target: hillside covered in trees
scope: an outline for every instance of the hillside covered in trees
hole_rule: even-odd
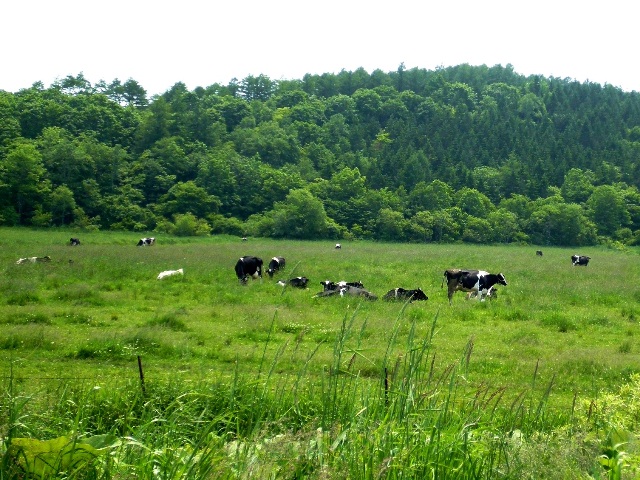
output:
[[[263,75],[189,91],[182,82],[152,99],[135,80],[91,83],[81,74],[67,77],[46,88],[40,83],[16,92],[0,91],[0,225],[67,226],[83,229],[120,229],[194,235],[216,233],[295,238],[368,238],[388,241],[505,243],[526,242],[542,245],[640,244],[640,94],[600,84],[516,74],[510,66],[459,66],[434,70],[408,69],[402,65],[394,72],[341,71],[337,74],[307,75],[299,80],[274,81]]]

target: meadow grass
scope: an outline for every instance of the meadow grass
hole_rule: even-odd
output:
[[[295,479],[307,475],[319,478],[416,478],[464,471],[469,478],[491,478],[532,468],[526,456],[571,450],[573,456],[557,467],[584,472],[595,453],[568,436],[543,436],[546,432],[569,424],[577,406],[628,384],[639,369],[640,262],[636,251],[623,252],[592,248],[579,251],[593,258],[588,267],[571,267],[570,256],[576,249],[544,248],[544,257],[537,257],[533,246],[424,245],[347,242],[337,251],[331,243],[221,237],[194,238],[160,237],[154,247],[135,247],[139,235],[122,232],[84,233],[79,247],[66,246],[70,232],[0,229],[0,329],[0,372],[12,393],[5,398],[28,398],[24,406],[7,408],[30,418],[20,434],[42,438],[76,431],[145,438],[147,443],[119,446],[120,462],[136,456],[150,460],[133,462],[139,476],[152,479],[154,466],[173,473],[166,478],[258,478],[270,471]],[[457,293],[450,307],[441,275],[449,267],[479,268],[505,274],[509,285],[499,289],[497,300],[477,302]],[[358,280],[379,297],[394,287],[422,288],[430,300],[411,304],[341,298],[313,298],[324,280]],[[268,259],[277,255],[287,258],[286,271],[240,286],[232,269],[238,257],[249,254]],[[276,280],[302,275],[310,278],[309,290],[279,287]],[[18,257],[51,255],[51,263],[14,265]],[[155,280],[161,270],[184,268],[184,276]],[[144,367],[146,398],[139,388],[137,357]],[[190,444],[176,460],[174,445]],[[517,436],[526,434],[530,447],[522,449]],[[53,412],[53,426],[37,412]]]

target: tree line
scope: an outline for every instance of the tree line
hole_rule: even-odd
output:
[[[179,235],[233,234],[289,238],[356,238],[416,242],[531,243],[542,245],[640,244],[640,94],[601,84],[517,74],[512,67],[463,65],[433,70],[400,67],[391,72],[357,70],[276,81],[262,75],[188,90],[181,82],[151,99],[136,80],[91,83],[81,74],[64,78],[47,87],[40,82],[14,93],[0,90],[0,224],[167,232]]]

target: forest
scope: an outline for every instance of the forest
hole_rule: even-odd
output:
[[[219,234],[301,239],[368,239],[397,242],[456,242],[494,244],[510,243],[567,246],[596,245],[640,245],[640,94],[604,84],[517,74],[511,66],[461,65],[431,70],[401,66],[395,71],[344,71],[277,81],[261,75],[189,90],[179,82],[162,94],[150,97],[136,80],[91,83],[82,73],[65,77],[46,88],[40,81],[17,92],[0,91],[0,226],[65,227],[81,231],[116,230],[165,233],[185,236]]]

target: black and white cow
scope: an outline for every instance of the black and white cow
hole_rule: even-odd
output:
[[[339,297],[350,296],[363,297],[369,300],[377,300],[378,297],[370,292],[363,288],[345,284],[345,285],[338,288],[332,289],[327,289],[320,292],[313,297],[341,296]]]
[[[31,257],[21,258],[16,261],[16,264],[19,265],[27,263],[39,263],[50,262],[51,260],[50,256],[45,256],[43,257]]]
[[[151,246],[155,244],[155,237],[144,237],[146,238],[141,238],[137,244],[137,246]]]
[[[319,283],[323,286],[323,291],[337,291],[341,288],[347,287],[364,288],[364,284],[360,281],[350,282],[343,281],[335,282],[328,280],[326,280]]]
[[[543,256],[543,252],[541,250],[537,250],[536,253],[537,256]]]
[[[236,262],[235,268],[236,276],[242,284],[246,284],[249,276],[255,279],[262,278],[262,271],[263,261],[261,258],[253,256],[243,256]]]
[[[268,271],[269,277],[271,277],[272,278],[275,272],[284,268],[285,266],[285,258],[283,257],[273,257],[270,262],[268,266]]]
[[[502,273],[494,274],[485,271],[477,270],[453,269],[449,269],[444,272],[443,283],[446,278],[448,286],[448,299],[451,306],[453,294],[457,291],[476,292],[480,301],[484,301],[489,291],[493,286],[498,284],[506,286],[507,284],[505,277]]]
[[[281,286],[285,286],[288,285],[297,288],[301,288],[303,289],[307,287],[308,282],[308,278],[303,276],[301,277],[297,277],[287,280],[288,281],[281,280],[276,283],[280,284]]]
[[[335,245],[335,249],[341,249],[341,245],[340,243],[336,243]]]
[[[420,288],[408,290],[401,287],[398,287],[386,293],[383,298],[385,300],[401,300],[405,301],[409,300],[410,303],[414,301],[424,300],[428,300],[428,298],[424,292]]]
[[[80,245],[80,240],[81,239],[72,237],[71,239],[70,237],[70,241],[69,245],[72,246],[76,246]]]
[[[587,256],[579,255],[572,255],[571,258],[573,266],[587,266],[591,258]]]

